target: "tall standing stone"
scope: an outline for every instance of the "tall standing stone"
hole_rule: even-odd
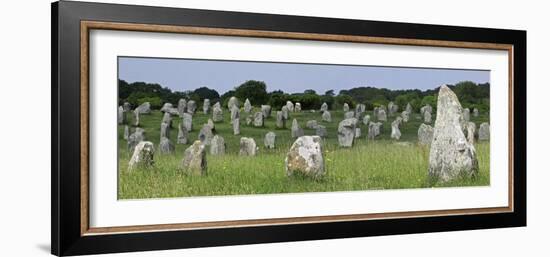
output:
[[[240,133],[240,119],[237,118],[233,120],[233,125],[232,123],[233,131],[233,135],[239,135]]]
[[[123,104],[123,108],[124,112],[128,112],[131,111],[131,104],[128,102],[124,102]]]
[[[361,137],[361,129],[360,127],[356,127],[355,132],[354,138],[356,139]]]
[[[240,108],[239,100],[234,96],[232,96],[228,101],[228,106],[227,106],[230,111],[233,107],[234,106],[238,108]]]
[[[490,140],[490,127],[489,123],[485,122],[481,124],[480,124],[478,132],[478,138],[481,142],[482,141]]]
[[[322,141],[321,137],[315,136],[301,136],[293,143],[285,159],[285,163],[287,176],[290,176],[295,173],[299,173],[309,177],[318,178],[325,174]]]
[[[404,122],[408,122],[410,117],[410,112],[406,111],[403,111],[401,114],[402,121]]]
[[[240,140],[240,146],[239,155],[244,156],[254,156],[257,154],[258,148],[254,139],[253,138],[243,137]]]
[[[184,151],[184,157],[181,164],[183,171],[191,175],[200,175],[198,176],[206,175],[207,171],[207,163],[206,156],[205,145],[199,141],[195,141],[193,144]]]
[[[210,145],[212,139],[214,135],[213,136],[212,126],[211,128],[208,124],[204,124],[202,128],[200,130],[198,135],[198,139],[204,144],[206,145]]]
[[[468,142],[463,132],[463,111],[459,101],[455,94],[446,85],[442,85],[439,90],[437,106],[437,114],[434,129],[434,133],[429,156],[429,166],[428,175],[441,181],[449,181],[463,175],[472,176],[478,172],[478,164],[475,147]]]
[[[197,106],[196,102],[193,100],[189,100],[187,104],[187,113],[188,113],[192,115],[196,112]]]
[[[355,117],[355,113],[352,111],[347,111],[349,112],[345,112],[344,115],[344,119],[354,118]]]
[[[357,119],[353,118],[349,118],[351,119],[346,119],[340,122],[338,128],[338,141],[340,146],[343,147],[352,147],[355,136],[357,121]]]
[[[235,119],[240,119],[240,109],[234,105],[233,105],[231,109],[229,110],[231,111],[230,114],[230,123],[232,124]]]
[[[432,119],[432,117],[431,112],[425,111],[424,114],[424,123],[431,123]]]
[[[284,119],[287,120],[289,119],[289,109],[286,105],[282,107],[281,110],[282,114]]]
[[[170,137],[169,134],[169,130],[170,128],[168,123],[162,122],[160,126],[160,138],[167,137],[169,138]]]
[[[183,99],[179,99],[177,108],[178,110],[179,117],[182,118],[184,113],[186,112],[187,105],[187,101],[186,100],[182,98]]]
[[[254,116],[254,120],[253,125],[256,127],[263,127],[264,125],[264,114],[261,112],[256,112]]]
[[[184,113],[182,121],[185,128],[186,128],[188,132],[192,131],[192,115],[188,113]]]
[[[476,127],[475,123],[471,122],[468,122],[466,125],[466,136],[469,143],[473,145],[475,142],[475,137]]]
[[[265,137],[264,138],[264,144],[265,148],[272,149],[276,148],[275,147],[276,135],[275,133],[270,131],[271,132],[266,133]]]
[[[165,112],[163,115],[163,117],[161,123],[166,123],[170,128],[172,125],[172,118],[170,113],[169,112]]]
[[[146,141],[140,141],[135,147],[135,149],[133,149],[132,156],[128,164],[128,170],[131,171],[137,168],[148,168],[154,164],[154,146],[152,142]]]
[[[261,105],[261,113],[263,114],[264,118],[269,118],[271,115],[271,106],[269,105]]]
[[[433,139],[433,133],[434,131],[432,126],[422,123],[419,128],[417,133],[418,137],[418,143],[422,145],[430,145]]]
[[[407,103],[405,110],[405,111],[409,113],[409,114],[412,113],[412,107],[410,103]]]
[[[397,106],[394,103],[390,101],[388,104],[388,114],[389,116],[393,116],[397,110],[396,111],[397,107],[396,109]]]
[[[328,111],[328,106],[326,102],[324,102],[321,106],[320,111],[323,112]]]
[[[295,119],[293,119],[291,131],[291,136],[294,138],[296,138],[304,135],[304,131],[303,130],[299,125],[298,121]]]
[[[295,103],[294,111],[297,112],[301,112],[302,108],[301,109],[301,104],[298,102]]]
[[[118,109],[118,124],[124,124],[126,123],[125,118],[125,112],[123,106],[119,106]]]
[[[469,108],[464,108],[463,111],[463,121],[465,122],[469,122],[470,120],[470,112]]]
[[[210,109],[210,99],[204,99],[203,104],[203,112],[204,114],[208,114],[208,113]]]
[[[355,110],[356,113],[364,113],[366,110],[366,105],[364,104],[357,104]]]
[[[212,113],[212,120],[215,122],[219,122],[223,121],[223,112],[222,108],[218,105],[219,106],[214,105]]]
[[[145,134],[144,136],[145,131],[144,130],[140,128],[136,128],[136,130],[128,137],[127,148],[129,153],[133,153],[134,151],[135,146],[140,142],[145,140]]]
[[[175,149],[174,145],[172,143],[169,138],[165,137],[163,137],[160,139],[159,146],[159,153],[162,154],[170,154],[174,153]]]
[[[315,128],[316,131],[316,135],[322,137],[322,138],[327,137],[328,134],[325,126],[321,125],[317,125]]]
[[[423,115],[426,113],[424,112],[429,112],[431,115],[432,111],[432,106],[428,104],[426,105],[420,109],[420,114]]]
[[[362,120],[362,121],[364,125],[368,125],[370,121],[370,115],[365,115]]]
[[[381,129],[382,123],[380,122],[370,122],[368,126],[368,139],[373,140],[381,133]]]
[[[252,106],[248,98],[247,98],[244,103],[244,112],[248,114],[250,114],[252,110]]]
[[[134,109],[134,126],[137,127],[140,125],[140,112],[137,108],[135,111]]]
[[[399,140],[401,136],[401,133],[399,127],[401,123],[401,118],[398,117],[398,118],[393,121],[391,125],[391,138],[394,139]]]
[[[139,114],[150,114],[151,112],[151,106],[149,102],[145,102],[135,108],[134,112],[139,112]]]
[[[348,103],[344,103],[343,107],[343,111],[346,112],[350,111],[349,110],[349,106]]]
[[[280,129],[285,128],[286,124],[286,120],[282,111],[277,111],[276,120],[276,127]]]
[[[216,135],[212,138],[210,148],[210,154],[213,155],[224,155],[225,153],[226,147],[224,138],[218,135]]]
[[[188,140],[188,132],[183,123],[184,122],[180,122],[178,126],[177,144],[187,144]]]
[[[384,109],[379,109],[377,115],[377,119],[380,121],[387,121],[387,117],[386,112]]]
[[[294,112],[294,105],[291,101],[287,101],[285,106],[286,106],[289,112]]]
[[[474,117],[478,117],[479,115],[479,110],[476,108],[474,108],[473,111],[473,115]]]
[[[322,114],[322,120],[326,122],[330,122],[332,121],[331,117],[331,113],[328,111],[324,111]]]

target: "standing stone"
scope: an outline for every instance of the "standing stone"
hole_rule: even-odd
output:
[[[362,121],[364,125],[368,125],[370,121],[370,115],[365,115],[362,120]]]
[[[321,107],[320,110],[322,112],[328,111],[328,106],[326,102],[324,102]]]
[[[286,127],[286,120],[282,111],[277,111],[276,120],[276,127],[281,129]]]
[[[264,118],[267,118],[271,117],[271,106],[269,105],[261,105],[261,113],[263,114]]]
[[[473,111],[473,115],[474,117],[478,117],[479,115],[479,110],[476,108],[474,108]]]
[[[213,134],[212,129],[208,124],[204,124],[200,131],[199,130],[198,138],[202,143],[206,145],[210,145],[211,141],[212,137],[213,139]]]
[[[368,139],[373,140],[381,133],[381,129],[382,123],[380,122],[370,122],[368,128]]]
[[[432,177],[442,181],[449,181],[454,179],[463,175],[472,176],[478,172],[478,164],[475,147],[468,142],[462,130],[463,118],[463,112],[459,101],[455,94],[446,85],[442,85],[439,90],[437,106],[437,114],[435,122],[433,139],[430,150],[428,174]]]
[[[230,110],[231,111],[230,114],[230,123],[232,124],[235,119],[240,119],[240,109],[234,105],[233,106]]]
[[[232,123],[233,129],[233,134],[235,135],[239,135],[240,133],[240,119],[237,118],[233,120],[233,125]]]
[[[478,134],[478,138],[480,141],[489,140],[490,140],[490,127],[489,123],[485,122],[481,124],[480,123]]]
[[[298,102],[296,102],[294,107],[294,111],[297,112],[301,112],[301,104]]]
[[[384,109],[379,109],[377,115],[377,119],[380,121],[385,121],[383,122],[387,121],[387,117],[386,112]]]
[[[140,113],[138,114],[149,114],[151,113],[151,109],[150,104],[149,102],[144,102],[135,109],[134,112],[136,111]]]
[[[355,112],[358,113],[364,113],[366,110],[366,105],[364,104],[357,104],[356,107]]]
[[[200,175],[198,176],[206,175],[207,171],[207,163],[206,156],[205,145],[200,142],[202,141],[196,141],[184,151],[184,157],[181,164],[183,171],[191,175]]]
[[[163,137],[160,139],[159,148],[159,153],[162,154],[170,154],[174,153],[175,149],[174,145],[172,143],[169,138],[165,137]]]
[[[129,153],[133,153],[134,151],[134,149],[138,143],[145,140],[145,136],[144,135],[145,131],[144,130],[140,128],[136,128],[136,129],[128,138],[127,147],[128,145],[128,151]]]
[[[252,110],[252,106],[248,98],[245,100],[244,107],[244,112],[250,114]]]
[[[423,115],[424,115],[425,112],[429,112],[431,115],[432,111],[432,106],[428,104],[426,105],[420,109],[420,114]]]
[[[210,154],[213,155],[224,155],[225,153],[226,146],[225,143],[224,138],[218,135],[216,135],[212,138],[210,148]]]
[[[317,178],[321,177],[325,174],[322,144],[322,139],[317,136],[301,136],[293,143],[285,159],[285,164],[287,176],[291,176],[295,173],[299,173],[310,177]]]
[[[469,122],[470,120],[470,112],[469,108],[464,108],[462,113],[463,117],[463,121],[465,122]]]
[[[129,102],[124,102],[123,104],[123,108],[124,112],[128,112],[131,111],[131,106]]]
[[[122,124],[126,123],[125,118],[125,114],[123,106],[119,106],[118,109],[118,124]]]
[[[170,112],[170,111],[173,107],[174,106],[170,103],[164,103],[161,109],[159,110],[162,112],[167,113],[165,112]]]
[[[355,113],[352,111],[347,111],[349,112],[345,112],[344,117],[344,119],[354,118],[355,117]]]
[[[422,123],[419,128],[417,133],[418,135],[418,143],[422,145],[430,145],[432,141],[433,137],[433,133],[434,131],[432,126]]]
[[[355,115],[351,117],[354,117],[359,121],[363,119],[364,112],[355,112]]]
[[[237,98],[234,96],[230,97],[230,98],[228,102],[228,108],[230,111],[233,107],[234,106],[238,108],[240,108],[239,102]]]
[[[409,113],[409,114],[412,113],[412,107],[410,103],[407,103],[407,105],[405,109],[405,111]]]
[[[128,165],[128,170],[130,171],[136,168],[148,168],[154,164],[154,146],[152,142],[146,141],[141,141],[136,145],[131,158]]]
[[[240,146],[239,155],[244,156],[255,156],[257,153],[258,148],[254,139],[252,138],[245,137],[241,137],[240,142]]]
[[[404,122],[408,122],[410,117],[410,112],[406,111],[403,111],[401,114],[402,121]]]
[[[213,108],[221,108],[221,105],[219,101],[215,103],[212,107]]]
[[[129,126],[127,125],[125,125],[124,130],[123,139],[128,140],[129,138]]]
[[[253,125],[256,127],[263,127],[264,123],[264,114],[261,112],[256,112],[254,116],[254,120]]]
[[[193,100],[189,100],[187,104],[187,113],[191,114],[192,115],[194,114],[197,108],[197,105],[195,101]]]
[[[356,126],[355,133],[355,137],[356,139],[361,137],[361,128],[357,127]]]
[[[291,131],[291,136],[294,138],[296,138],[304,135],[304,131],[303,130],[299,125],[298,121],[295,119],[293,119]]]
[[[134,109],[134,126],[138,127],[140,124],[140,111],[136,109],[135,111]]]
[[[349,105],[346,103],[344,103],[343,107],[343,111],[346,112],[350,111],[349,110]]]
[[[284,119],[287,120],[289,119],[289,110],[287,106],[286,105],[282,107],[281,110],[282,114]]]
[[[391,138],[394,139],[399,140],[401,136],[401,133],[399,127],[401,123],[401,119],[398,117],[397,119],[392,122],[391,127]]]
[[[322,115],[322,121],[329,122],[331,122],[332,121],[330,112],[328,111],[324,111]]]
[[[219,122],[223,121],[223,112],[222,108],[218,105],[219,106],[214,105],[212,115],[212,120],[215,122]]]
[[[162,122],[160,128],[160,138],[163,139],[161,138],[165,137],[169,138],[169,124],[164,122]]]
[[[192,131],[192,115],[188,113],[184,113],[182,121],[184,126],[188,132]]]
[[[250,115],[248,115],[245,121],[245,123],[248,127],[249,126],[252,124],[253,120],[252,116]]]
[[[273,132],[267,132],[264,138],[264,144],[265,148],[272,149],[276,148],[275,147],[276,134]]]
[[[182,98],[183,99],[179,99],[177,108],[178,110],[179,117],[182,118],[184,113],[186,112],[187,105],[187,101],[186,100]]]
[[[315,129],[316,131],[316,135],[322,137],[322,138],[327,137],[328,134],[327,133],[326,127],[322,125],[317,125]]]
[[[208,119],[206,124],[211,127],[214,132],[215,130],[215,125],[212,119]]]
[[[187,144],[188,140],[188,132],[183,123],[184,122],[180,122],[178,126],[177,144]]]
[[[161,123],[166,123],[170,128],[172,125],[172,121],[171,114],[169,112],[165,112],[163,115],[163,117]]]
[[[424,114],[424,123],[431,123],[432,119],[431,117],[431,115],[432,117],[431,112],[425,111]]]
[[[475,123],[471,122],[468,122],[466,125],[466,136],[469,143],[473,145],[475,142],[475,135],[476,127]]]
[[[291,101],[287,101],[286,104],[286,106],[289,112],[294,112],[294,105]]]
[[[357,119],[353,118],[349,118],[351,119],[346,119],[340,122],[338,128],[338,141],[340,146],[343,147],[352,147],[355,136],[357,121]]]
[[[310,129],[315,129],[318,125],[318,124],[317,120],[309,120],[308,122],[307,120],[306,127]]]
[[[397,107],[394,103],[390,101],[388,104],[388,114],[389,116],[393,116],[396,110],[395,106],[396,107]]]
[[[378,117],[378,113],[379,107],[375,107],[373,110],[373,115],[374,117]]]
[[[203,112],[204,114],[208,114],[208,113],[210,109],[210,99],[204,99],[203,104]]]

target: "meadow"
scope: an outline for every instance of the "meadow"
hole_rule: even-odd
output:
[[[169,137],[176,147],[175,154],[161,155],[155,152],[153,168],[146,169],[138,169],[128,173],[128,162],[131,156],[127,149],[127,142],[123,137],[124,125],[118,125],[119,168],[118,199],[164,198],[169,197],[230,195],[340,191],[469,186],[489,186],[489,142],[475,142],[479,164],[479,175],[473,178],[463,178],[447,183],[434,183],[427,177],[429,146],[417,145],[417,129],[422,122],[418,113],[412,113],[409,122],[401,124],[402,138],[397,141],[390,138],[391,123],[396,117],[388,117],[382,128],[381,135],[374,140],[367,140],[367,126],[360,122],[361,137],[356,139],[352,148],[342,148],[337,145],[337,128],[344,115],[343,111],[331,111],[332,122],[321,122],[321,113],[306,111],[291,113],[285,129],[275,129],[275,110],[272,111],[272,116],[266,120],[263,129],[245,125],[246,113],[241,111],[241,135],[233,135],[229,111],[224,108],[224,122],[215,123],[215,133],[224,137],[226,145],[226,154],[222,156],[211,156],[207,146],[207,176],[192,176],[184,174],[180,168],[183,153],[197,137],[201,127],[213,114],[203,114],[201,105],[193,117],[193,129],[189,134],[189,144],[176,144],[177,126],[181,119],[175,115]],[[285,157],[294,140],[291,136],[290,127],[295,117],[307,135],[315,135],[315,130],[305,127],[307,120],[316,120],[327,128],[328,136],[323,142],[326,174],[322,179],[315,180],[306,177],[296,176],[287,177],[284,164]],[[140,115],[140,127],[146,130],[145,139],[154,143],[158,148],[162,112],[154,111],[150,114]],[[253,137],[259,148],[258,156],[238,156],[240,137]],[[275,149],[266,149],[263,144],[264,135],[271,130],[277,134]],[[481,122],[488,121],[488,116],[481,113],[479,117],[471,117],[478,127]],[[128,116],[130,124],[133,124],[133,114]],[[372,111],[366,111],[369,115],[373,118]],[[252,113],[260,110],[256,106]]]

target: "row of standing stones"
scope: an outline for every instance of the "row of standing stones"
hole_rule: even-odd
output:
[[[473,176],[479,171],[474,143],[476,134],[476,124],[470,121],[470,110],[462,107],[455,94],[446,85],[440,87],[437,106],[437,114],[434,127],[429,125],[432,121],[432,108],[429,104],[419,109],[423,121],[418,130],[418,144],[430,146],[428,175],[442,181],[449,181],[463,175]],[[347,103],[343,105],[344,118],[338,125],[338,142],[341,147],[352,147],[355,140],[361,136],[360,120],[368,129],[367,139],[372,140],[379,136],[383,123],[391,116],[397,116],[391,124],[391,138],[397,140],[401,137],[400,127],[403,122],[408,122],[412,113],[412,106],[408,104],[403,112],[398,113],[398,106],[391,101],[387,106],[376,107],[372,113],[378,122],[371,121],[370,115],[365,115],[366,107],[362,103],[356,106],[355,111],[351,111]],[[297,172],[315,178],[321,177],[325,174],[322,141],[327,135],[326,127],[313,120],[308,120],[305,127],[315,130],[316,135],[306,136],[295,118],[290,129],[292,137],[296,139],[290,148],[285,159],[286,172],[289,176]],[[189,174],[205,175],[207,170],[206,147],[210,145],[210,155],[225,155],[225,142],[223,137],[215,133],[215,122],[223,122],[223,111],[219,102],[210,107],[210,99],[203,99],[203,113],[207,115],[212,108],[212,117],[200,130],[198,140],[185,150],[181,168]],[[188,144],[188,132],[192,130],[192,118],[197,108],[196,101],[181,99],[176,108],[167,102],[161,109],[164,114],[160,128],[159,153],[164,154],[173,153],[175,148],[169,137],[169,132],[172,125],[172,116],[179,115],[182,119],[178,126],[177,144]],[[128,142],[129,153],[133,153],[129,162],[129,171],[139,166],[148,167],[154,165],[153,157],[155,152],[153,142],[145,141],[144,130],[139,127],[139,115],[151,112],[149,103],[145,103],[134,109],[134,125],[138,128],[130,135],[129,127],[125,126],[124,137]],[[246,98],[243,108],[248,115],[245,121],[248,126],[264,127],[264,119],[271,117],[271,105],[260,105],[260,111],[253,114],[251,102]],[[276,112],[276,128],[285,128],[291,112],[301,112],[301,104],[288,101],[280,110]],[[228,104],[234,135],[240,135],[240,111],[238,98],[231,97]],[[239,155],[246,156],[254,156],[259,152],[254,138],[241,137]],[[490,140],[489,123],[481,123],[477,135],[477,140]],[[264,138],[264,147],[275,148],[276,133],[269,131]],[[320,110],[322,122],[333,122],[327,104],[323,103]],[[129,103],[119,107],[119,124],[127,123],[125,114],[131,110]],[[479,116],[478,109],[473,109],[473,116]]]

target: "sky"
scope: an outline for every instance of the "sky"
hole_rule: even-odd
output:
[[[204,86],[216,90],[221,95],[248,80],[257,80],[266,82],[268,92],[276,90],[281,90],[287,93],[300,93],[307,89],[312,89],[321,94],[329,90],[334,90],[337,94],[340,90],[363,86],[393,89],[418,89],[423,90],[435,88],[443,84],[456,84],[457,82],[469,80],[478,83],[485,83],[490,81],[490,72],[485,70],[459,70],[445,69],[366,66],[284,63],[209,60],[175,59],[140,57],[119,57],[119,78],[129,83],[138,82],[157,83],[174,91],[181,91],[192,90]]]

